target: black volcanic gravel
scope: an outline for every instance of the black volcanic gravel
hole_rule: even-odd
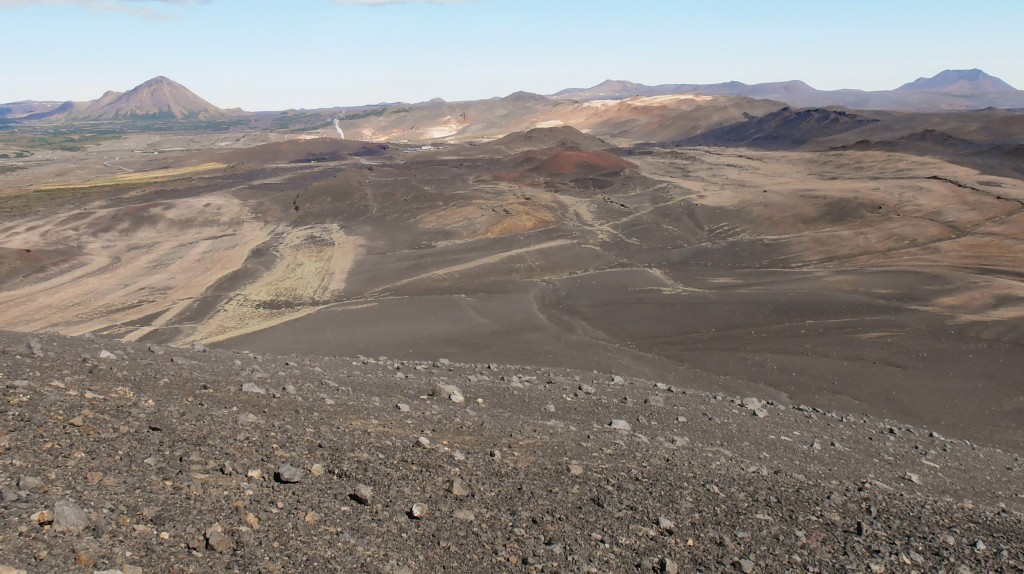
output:
[[[1,332],[0,351],[0,574],[15,572],[531,572],[1021,572],[1024,567],[1024,463],[1017,454],[866,416],[689,391],[685,380],[654,382],[589,373],[504,365],[474,365],[361,358],[277,357],[201,349],[158,348],[114,341]],[[466,399],[455,403],[438,384],[456,385]]]

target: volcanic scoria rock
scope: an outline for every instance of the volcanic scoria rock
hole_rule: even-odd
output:
[[[349,496],[351,499],[360,504],[365,505],[369,504],[373,496],[373,489],[365,484],[358,484]]]
[[[231,551],[234,546],[233,540],[223,533],[220,523],[216,523],[205,531],[206,544],[209,548],[219,553],[223,553]]]
[[[436,397],[446,398],[455,403],[464,403],[465,399],[460,389],[454,385],[446,384],[437,384],[431,394]]]
[[[86,511],[73,501],[69,499],[63,499],[55,503],[53,514],[53,529],[57,531],[68,532],[77,532],[87,528],[90,524],[90,519],[89,515]]]
[[[282,463],[275,474],[275,479],[279,482],[287,484],[293,484],[301,482],[303,479],[303,472],[297,468],[288,463]]]

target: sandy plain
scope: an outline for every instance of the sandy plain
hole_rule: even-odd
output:
[[[137,180],[130,186],[96,187],[5,222],[0,229],[4,281],[0,317],[6,329],[112,336],[145,342],[183,344],[199,341],[234,349],[315,355],[381,354],[408,359],[432,356],[609,371],[806,403],[827,408],[884,414],[1001,445],[1024,445],[1024,398],[1013,374],[1024,368],[1024,287],[1021,282],[1024,184],[934,159],[878,151],[780,152],[716,148],[684,148],[604,152],[590,135],[566,146],[564,129],[556,128],[561,148],[542,137],[518,147],[449,145],[435,150],[304,140],[224,151],[216,140],[173,158],[147,154],[125,165]],[[38,167],[5,175],[6,202],[40,200],[46,193],[19,184],[57,169],[51,161]],[[176,164],[207,165],[213,161],[228,167],[153,181],[145,177]],[[95,182],[104,166],[100,153],[78,157],[80,180]]]

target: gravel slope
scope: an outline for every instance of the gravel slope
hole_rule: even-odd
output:
[[[686,380],[653,382],[592,373],[513,366],[309,357],[276,357],[200,349],[165,349],[105,340],[0,332],[0,573],[18,572],[481,572],[1022,572],[1024,562],[1024,465],[1018,453],[992,449],[890,421],[687,390]]]

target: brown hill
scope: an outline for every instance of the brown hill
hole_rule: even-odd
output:
[[[596,138],[609,138],[617,145],[627,142],[667,142],[693,136],[707,130],[739,122],[752,115],[760,116],[785,107],[777,102],[738,97],[676,95],[582,102],[559,100],[519,94],[508,98],[457,103],[431,102],[409,106],[399,105],[341,115],[338,122],[346,135],[371,141],[450,143],[496,139],[518,132],[529,132],[536,128],[570,127]],[[552,138],[538,144],[523,137],[501,143],[511,145],[508,151],[560,145],[558,132],[534,132],[534,137]],[[597,146],[596,142],[590,141],[580,147]],[[565,135],[570,141],[581,135]]]
[[[622,143],[649,142],[669,142],[693,136],[709,130],[736,123],[753,116],[761,116],[785,107],[779,102],[741,97],[674,95],[635,97],[619,101],[603,100],[582,104],[580,115],[584,118],[576,125],[589,132]]]
[[[786,150],[798,148],[813,140],[853,130],[879,121],[876,119],[843,111],[819,108],[798,110],[785,108],[761,117],[752,117],[743,122],[717,128],[678,142],[685,145],[736,146],[776,150]]]
[[[125,93],[109,90],[99,98],[92,101],[79,104],[81,110],[75,115],[82,117],[87,117],[99,114],[103,109],[111,104]]]
[[[74,112],[76,108],[76,104],[70,100],[51,110],[30,114],[25,116],[21,120],[36,120],[57,117],[65,117]]]
[[[384,154],[388,149],[388,145],[328,138],[318,138],[306,140],[294,140],[270,143],[223,153],[216,156],[216,161],[228,163],[259,164],[288,163],[316,163],[341,160],[350,157],[366,157]]]
[[[23,101],[4,103],[0,104],[0,118],[22,118],[36,114],[40,114],[50,112],[63,104],[63,102],[47,101],[36,101],[27,100]]]
[[[916,113],[906,114],[874,111],[853,113],[835,109],[785,109],[760,116],[752,116],[743,121],[709,130],[674,142],[678,145],[740,147],[776,150],[874,150],[937,157],[1001,176],[1020,177],[1024,172],[1023,141],[1020,135],[1024,130],[1024,113],[1008,110],[994,109],[939,113]]]
[[[585,150],[593,150],[606,149],[614,146],[597,137],[586,134],[571,126],[561,126],[546,128],[535,128],[527,131],[511,133],[487,145],[492,147],[499,148],[507,152],[515,153],[521,151],[549,148],[553,147],[570,148]]]
[[[179,119],[208,119],[222,117],[226,114],[223,110],[201,98],[182,85],[162,76],[158,76],[122,94],[115,92],[107,92],[104,96],[88,105],[76,115],[76,119],[103,120],[111,120],[138,117],[171,117]]]
[[[529,150],[513,155],[505,160],[507,168],[497,174],[498,179],[545,187],[551,190],[563,189],[596,190],[605,190],[613,187],[622,180],[629,170],[637,170],[637,165],[620,157],[608,150],[587,150],[563,147],[551,147],[546,149]]]
[[[995,143],[981,142],[964,139],[933,129],[926,129],[896,138],[879,140],[863,139],[849,145],[832,148],[836,150],[881,151],[904,153],[932,157],[940,157],[959,164],[969,166],[985,173],[1018,178],[1024,177],[1024,145],[1011,143]]]
[[[546,176],[590,177],[605,174],[619,174],[628,169],[636,169],[636,165],[617,156],[607,151],[589,151],[565,149],[556,149],[552,150],[545,150],[547,157],[530,170]]]

